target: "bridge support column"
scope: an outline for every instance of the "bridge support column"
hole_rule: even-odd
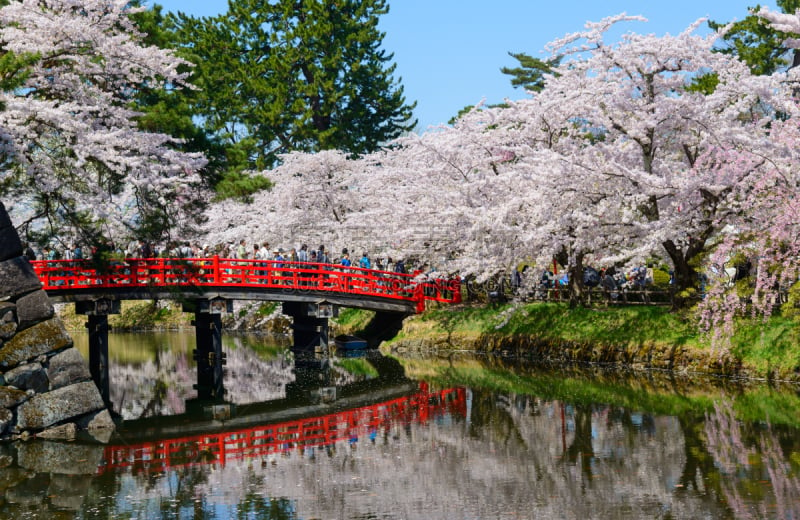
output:
[[[94,301],[76,302],[76,314],[86,315],[88,320],[86,326],[88,331],[89,349],[89,368],[91,376],[100,393],[104,403],[108,409],[112,411],[112,404],[110,398],[109,360],[108,337],[109,328],[108,321],[108,314],[116,314],[120,312],[120,306],[119,301],[103,299]]]
[[[196,334],[196,348],[192,356],[197,364],[197,382],[194,386],[198,393],[198,400],[222,400],[224,396],[224,375],[225,355],[222,349],[222,343],[221,334],[222,330],[221,313],[232,311],[232,302],[225,300],[200,300],[184,305],[184,311],[195,313],[194,325]]]
[[[336,309],[332,304],[325,302],[313,303],[283,302],[283,313],[291,317],[293,321],[292,327],[293,331],[293,350],[301,352],[313,352],[327,349],[329,340],[329,331],[328,318],[334,316]]]
[[[221,330],[221,315],[202,312],[196,312],[194,322],[196,333],[196,349],[194,353],[194,358],[197,364],[197,383],[195,387],[198,392],[198,399],[219,399],[224,398],[223,367],[226,357],[222,351]]]

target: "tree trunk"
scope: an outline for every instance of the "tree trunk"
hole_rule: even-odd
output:
[[[690,261],[695,256],[691,252],[693,248],[689,247],[686,254],[670,240],[663,244],[673,264],[673,282],[672,289],[673,295],[672,299],[673,309],[679,309],[690,305],[692,301],[696,299],[699,294],[699,278],[697,273],[694,268],[690,265]]]
[[[568,284],[569,292],[569,304],[570,308],[574,308],[585,303],[585,287],[583,281],[583,272],[584,268],[583,263],[583,253],[579,253],[574,255],[574,260],[569,263],[568,272],[569,280]]]

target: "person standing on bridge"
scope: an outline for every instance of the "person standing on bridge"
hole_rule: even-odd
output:
[[[262,246],[254,252],[254,258],[259,260],[258,264],[262,269],[258,273],[261,278],[260,279],[261,283],[266,283],[267,279],[266,278],[268,274],[268,263],[270,256],[269,243],[265,241]],[[258,244],[253,248],[258,247]]]
[[[367,252],[364,252],[360,260],[359,261],[359,267],[366,269],[370,269],[371,267],[371,263]]]
[[[325,246],[321,244],[317,253],[317,262],[320,263],[325,264],[330,263],[330,261],[325,251]]]
[[[307,252],[308,247],[306,244],[302,244],[298,252],[297,253],[298,258],[298,262],[308,262],[308,250]]]
[[[275,248],[273,251],[273,269],[275,269],[275,280],[278,285],[282,285],[284,273],[279,270],[283,267],[285,259],[283,255],[283,248]]]

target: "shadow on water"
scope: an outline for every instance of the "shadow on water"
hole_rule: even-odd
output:
[[[622,373],[584,367],[541,367],[514,359],[460,355],[397,360],[373,350],[354,360],[336,356],[296,355],[243,338],[227,338],[226,399],[201,403],[192,392],[191,342],[160,343],[132,349],[113,371],[123,390],[116,394],[128,416],[107,444],[31,442],[0,446],[0,517],[19,518],[443,518],[800,518],[800,397],[796,386],[777,387],[655,373]],[[172,393],[157,397],[157,380]]]

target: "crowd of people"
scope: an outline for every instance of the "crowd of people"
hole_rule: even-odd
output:
[[[355,267],[401,273],[408,273],[405,261],[401,259],[396,261],[388,255],[372,257],[366,251],[356,260],[352,260],[348,248],[343,248],[340,254],[333,254],[322,244],[316,249],[311,249],[304,243],[298,248],[271,247],[268,241],[248,245],[247,239],[241,239],[238,243],[230,242],[214,245],[193,243],[189,241],[153,245],[143,240],[133,240],[125,248],[112,244],[102,246],[112,258],[210,258],[214,256],[232,259],[272,261],[280,268],[282,262],[292,263],[303,262],[340,265],[346,267]],[[95,246],[86,253],[79,244],[71,244],[61,249],[47,245],[37,252],[28,244],[24,244],[24,254],[31,260],[71,260],[90,259],[99,253]]]
[[[615,300],[621,297],[624,293],[632,291],[642,291],[654,285],[654,268],[642,265],[626,270],[613,267],[596,269],[588,266],[583,268],[583,285],[589,289],[597,288],[603,292],[607,298]],[[549,269],[543,269],[534,284],[536,288],[532,295],[537,299],[549,299],[549,291],[554,289],[565,288],[569,285],[569,274],[564,268],[558,275]],[[512,280],[512,286],[516,288],[524,286],[523,279],[527,273],[527,268],[516,272]]]

